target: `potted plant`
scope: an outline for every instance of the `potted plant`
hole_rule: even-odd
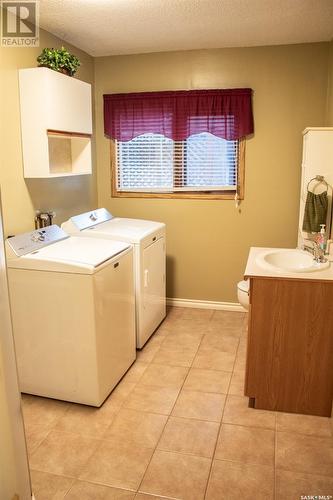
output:
[[[61,49],[48,48],[44,48],[41,54],[37,57],[38,67],[46,67],[56,71],[61,72],[70,76],[74,76],[81,63],[78,58],[74,55],[68,52],[67,48],[61,47]]]

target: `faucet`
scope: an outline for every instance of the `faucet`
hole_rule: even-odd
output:
[[[309,241],[313,244],[313,246],[309,246],[305,244],[303,245],[302,249],[309,252],[313,254],[314,260],[318,263],[323,263],[327,262],[327,258],[325,256],[325,251],[320,247],[316,241],[312,240],[306,240]]]

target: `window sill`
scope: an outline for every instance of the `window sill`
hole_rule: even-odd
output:
[[[230,200],[234,200],[235,196],[235,192],[188,192],[190,191],[184,192],[162,193],[155,193],[133,192],[121,192],[113,190],[112,197],[127,198],[146,198],[169,199],[201,199]],[[239,196],[239,200],[244,198]]]

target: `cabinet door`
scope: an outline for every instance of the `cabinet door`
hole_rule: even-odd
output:
[[[49,70],[47,74],[47,90],[48,96],[53,96],[48,101],[48,114],[45,116],[47,129],[77,133],[92,134],[92,112],[91,85],[78,79],[69,77],[53,71]]]
[[[246,382],[246,395],[255,399],[254,406],[256,408],[325,416],[330,416],[331,412],[333,392],[333,373],[332,369],[333,349],[333,337],[330,325],[333,325],[333,283],[320,281],[253,278],[251,282],[251,315],[249,327]]]
[[[161,238],[143,250],[143,278],[142,283],[143,305],[142,325],[141,336],[141,343],[145,342],[163,319],[165,315],[165,239]]]

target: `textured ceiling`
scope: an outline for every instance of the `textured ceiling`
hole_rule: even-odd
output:
[[[195,49],[285,44],[324,41],[333,39],[333,0],[40,0],[40,26],[94,56]]]

